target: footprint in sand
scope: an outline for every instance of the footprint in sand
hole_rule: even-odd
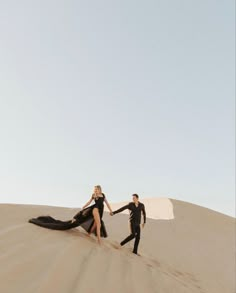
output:
[[[113,243],[110,243],[110,247],[111,246],[116,249],[119,250],[121,247],[121,245],[117,242]]]

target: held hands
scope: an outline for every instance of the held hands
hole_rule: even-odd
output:
[[[71,223],[74,223],[76,220],[74,217],[71,221]]]
[[[114,215],[112,211],[110,212],[110,216],[113,216]]]

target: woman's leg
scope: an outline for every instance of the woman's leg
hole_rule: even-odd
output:
[[[96,228],[96,223],[95,220],[91,228],[88,233],[90,237],[91,233],[93,233],[93,232]]]
[[[97,233],[98,243],[101,244],[101,239],[100,234],[101,224],[100,217],[99,213],[98,208],[94,208],[93,211],[94,220],[96,225]]]

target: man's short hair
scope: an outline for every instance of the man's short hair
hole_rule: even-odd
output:
[[[139,198],[138,194],[134,194],[131,196],[135,196],[138,200]]]

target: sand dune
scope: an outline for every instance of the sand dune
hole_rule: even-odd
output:
[[[27,222],[29,218],[41,215],[50,215],[59,219],[69,219],[79,210],[77,209],[43,206],[4,204],[0,205],[0,293],[7,293],[90,293],[95,292],[154,293],[235,293],[235,219],[231,217],[194,205],[176,200],[170,200],[173,207],[173,219],[167,220],[148,219],[146,227],[142,231],[142,236],[139,250],[142,257],[131,254],[132,243],[118,251],[114,246],[128,234],[127,221],[129,217],[125,214],[120,214],[112,217],[105,213],[104,219],[109,234],[108,238],[103,240],[103,246],[99,248],[94,237],[88,238],[83,228],[77,228],[67,231],[58,231],[50,230],[33,225]],[[155,199],[152,205],[155,216]]]

